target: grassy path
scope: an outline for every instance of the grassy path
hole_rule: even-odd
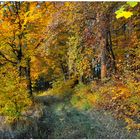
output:
[[[44,115],[43,120],[49,127],[48,127],[50,132],[48,138],[56,138],[54,139],[61,138],[61,139],[65,138],[69,139],[70,138],[76,139],[77,138],[93,138],[91,139],[110,138],[115,139],[115,138],[119,139],[120,138],[136,138],[134,134],[132,133],[128,133],[125,128],[125,124],[121,121],[117,120],[110,115],[112,114],[105,112],[107,111],[100,111],[94,110],[92,109],[87,111],[75,109],[70,103],[68,98],[64,100],[62,100],[56,97],[50,96],[52,97],[39,96],[39,101],[44,103],[46,106],[46,111]]]

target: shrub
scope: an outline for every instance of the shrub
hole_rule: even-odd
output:
[[[136,84],[134,81],[128,81],[124,83],[121,81],[116,82],[114,81],[115,84],[108,83],[104,84],[101,88],[96,91],[96,95],[97,93],[100,97],[98,99],[98,105],[97,105],[100,109],[103,108],[112,112],[116,118],[122,118],[126,122],[128,130],[132,130],[136,129],[138,130],[140,129],[139,118],[140,104],[139,102],[140,98],[140,94],[138,89],[136,88],[140,89],[140,87],[137,82]],[[137,87],[136,86],[137,84]],[[134,90],[135,89],[137,90]]]
[[[2,70],[1,72],[0,89],[0,115],[2,115],[6,117],[8,119],[6,120],[11,122],[20,118],[21,116],[22,111],[26,110],[28,106],[30,106],[32,103],[31,99],[29,97],[28,92],[27,94],[26,84],[23,79],[19,79],[18,74],[16,71],[9,71],[8,73],[2,74]]]
[[[91,86],[92,85],[86,85],[82,83],[80,83],[74,88],[74,92],[71,99],[71,103],[73,106],[83,110],[87,110],[93,107],[94,107],[94,106],[96,102],[97,95],[93,93]]]
[[[59,81],[59,80],[53,83],[52,88],[53,89],[51,89],[44,93],[46,94],[44,95],[57,96],[62,99],[64,99],[66,97],[71,96],[73,89],[70,87],[72,87],[74,83],[74,79],[70,80],[64,81]]]

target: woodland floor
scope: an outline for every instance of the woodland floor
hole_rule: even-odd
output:
[[[109,112],[102,110],[91,109],[84,111],[86,110],[79,110],[73,107],[70,102],[70,97],[68,97],[62,100],[57,97],[53,96],[50,97],[46,95],[42,95],[44,96],[37,96],[37,100],[38,100],[43,103],[46,107],[46,111],[43,117],[42,116],[42,121],[49,125],[48,126],[49,130],[48,138],[63,139],[63,138],[68,139],[73,138],[71,139],[90,138],[94,139],[107,138],[116,139],[131,138],[135,139],[137,135],[133,132],[129,133],[125,128],[125,124],[120,120],[115,119]]]
[[[111,112],[109,112],[105,110],[98,110],[94,108],[86,109],[79,109],[73,106],[70,101],[72,97],[71,96],[67,96],[63,99],[58,96],[54,95],[48,95],[46,91],[42,94],[34,96],[37,103],[38,101],[41,106],[39,107],[43,107],[43,114],[38,118],[40,119],[33,119],[33,123],[32,124],[25,127],[24,126],[21,122],[18,122],[14,127],[9,130],[4,130],[4,126],[3,128],[0,121],[0,138],[31,138],[48,139],[46,138],[53,139],[106,139],[134,139],[138,138],[137,133],[135,132],[128,132],[126,128],[126,125],[123,120],[119,120],[112,116]],[[35,115],[38,111],[37,112],[32,110],[31,112]],[[2,132],[1,130],[2,127]]]

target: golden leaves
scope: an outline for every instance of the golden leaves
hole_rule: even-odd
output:
[[[131,17],[133,14],[132,12],[128,11],[117,11],[116,14],[117,14],[116,17],[117,19],[123,17],[127,18],[126,19]]]
[[[127,3],[120,8],[120,9],[115,12],[116,16],[117,19],[123,17],[127,18],[126,19],[130,18],[133,14],[133,12],[129,11],[125,11],[125,10],[128,6],[133,7],[134,7],[139,3],[137,2],[127,2]]]

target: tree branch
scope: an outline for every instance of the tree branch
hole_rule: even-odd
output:
[[[35,47],[36,50],[45,39],[43,37]]]
[[[1,56],[7,61],[14,64],[17,64],[17,62],[15,62],[9,59],[1,52],[0,51],[0,56]]]

